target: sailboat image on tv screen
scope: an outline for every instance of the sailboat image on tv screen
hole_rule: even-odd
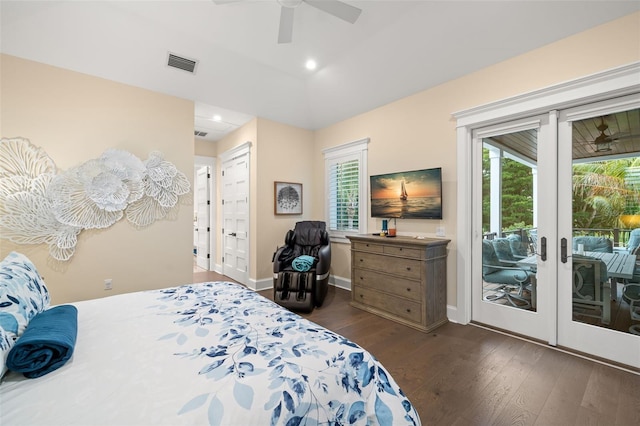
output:
[[[406,201],[408,197],[408,194],[406,190],[405,182],[403,179],[401,182],[401,189],[400,198],[402,201]]]
[[[412,219],[442,219],[442,173],[441,168],[433,168],[408,171],[396,172],[370,176],[370,199],[371,217],[379,217],[385,219],[393,218]]]

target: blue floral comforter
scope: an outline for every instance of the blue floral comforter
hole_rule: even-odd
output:
[[[12,373],[4,378],[0,391],[2,424],[143,424],[279,425],[420,425],[417,412],[387,371],[369,352],[343,337],[282,308],[251,290],[231,283],[216,282],[189,285],[77,303],[79,328],[76,350],[70,363],[47,376],[29,381]]]

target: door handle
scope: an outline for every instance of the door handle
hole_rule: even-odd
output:
[[[228,235],[234,237],[235,237],[238,235],[234,232],[233,232]]]
[[[541,245],[540,256],[542,261],[546,261],[547,259],[547,241],[546,237],[541,237]]]
[[[567,253],[567,240],[566,238],[562,238],[561,241],[561,259],[562,263],[567,263],[568,258]]]

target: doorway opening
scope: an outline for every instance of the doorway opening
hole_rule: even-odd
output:
[[[195,156],[194,162],[193,221],[193,244],[194,272],[199,271],[212,271],[216,269],[215,265],[216,233],[216,224],[215,205],[216,207],[215,190],[215,158],[211,157]]]

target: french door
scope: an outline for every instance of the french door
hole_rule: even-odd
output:
[[[542,115],[478,129],[473,132],[473,229],[472,233],[473,259],[478,259],[473,264],[472,297],[472,320],[481,323],[555,344],[555,287],[548,284],[555,282],[555,269],[552,260],[555,255],[555,247],[547,243],[556,231],[555,219],[546,213],[556,210],[556,133],[548,115]],[[546,247],[537,241],[539,236],[545,236]],[[529,258],[528,265],[521,262]]]
[[[588,303],[580,303],[576,290],[583,278],[576,273],[574,237],[585,234],[618,243],[613,252],[625,252],[624,242],[631,231],[617,218],[624,213],[640,216],[640,97],[632,95],[474,130],[472,140],[472,204],[472,320],[549,343],[635,367],[640,369],[640,336],[629,333],[630,317],[628,302],[621,297],[624,280],[604,274],[599,292],[583,296]],[[610,285],[612,300],[604,300],[600,306],[593,303]],[[604,172],[585,177],[585,173],[608,168],[615,169],[610,176]],[[615,190],[614,178],[618,179],[619,189]]]
[[[612,301],[608,301],[610,318],[605,319],[602,307],[591,308],[588,304],[582,305],[575,291],[576,280],[571,241],[587,224],[592,223],[591,228],[601,228],[602,218],[610,209],[614,209],[614,214],[621,219],[620,213],[636,216],[640,213],[638,202],[640,186],[640,95],[633,95],[561,111],[558,128],[559,139],[558,154],[558,245],[564,238],[568,243],[568,258],[558,260],[558,344],[579,351],[635,367],[640,368],[640,336],[629,332],[629,326],[640,322],[631,320],[628,301],[622,297],[624,280],[610,278],[606,284],[611,288]],[[614,252],[626,253],[624,243],[633,224],[624,224],[620,219],[619,247],[614,247]],[[584,212],[599,212],[593,219]],[[581,184],[585,189],[578,191],[572,189]],[[589,173],[600,176],[597,180]]]

